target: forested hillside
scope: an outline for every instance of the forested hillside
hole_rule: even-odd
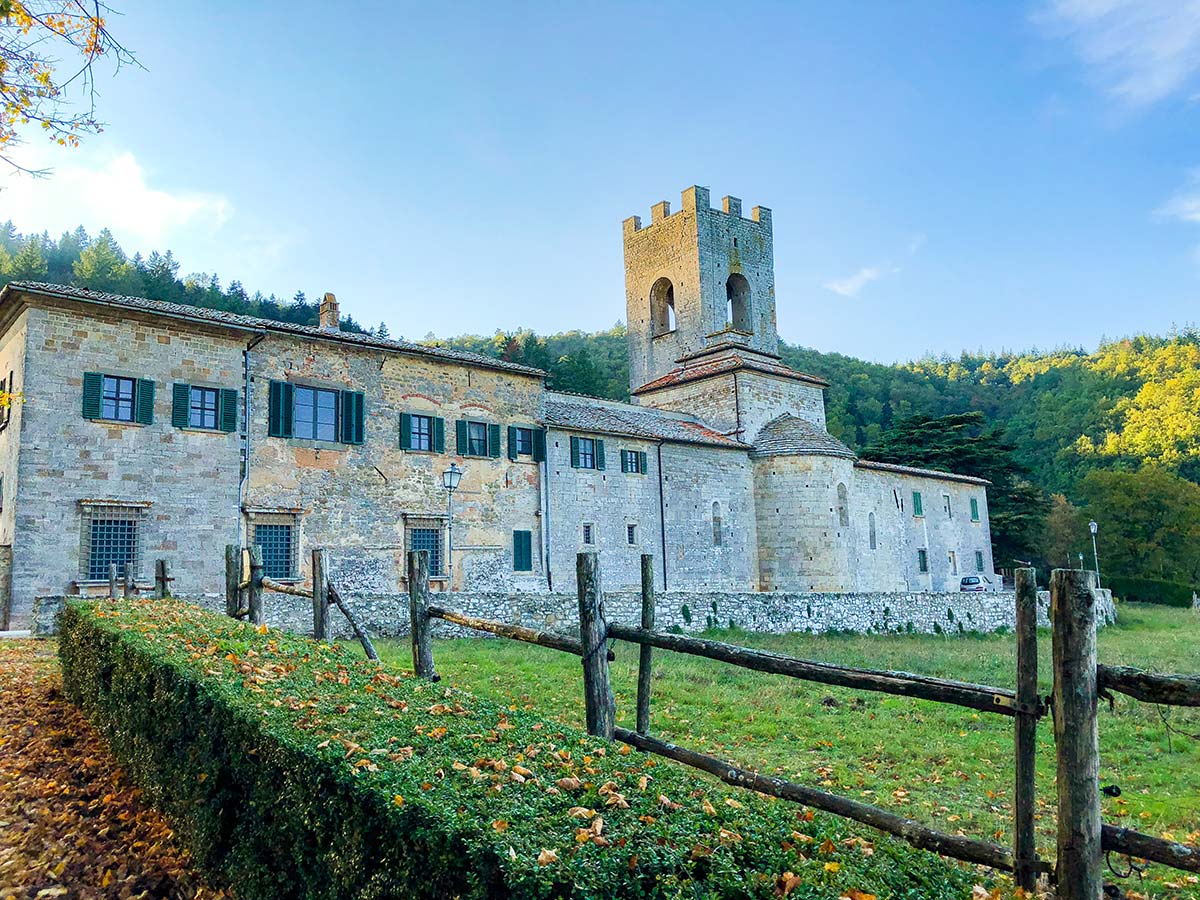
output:
[[[1080,523],[1092,516],[1107,522],[1102,539],[1122,561],[1120,574],[1195,583],[1200,581],[1200,523],[1160,513],[1138,516],[1140,510],[1193,508],[1200,498],[1200,334],[1193,326],[1162,336],[1138,336],[1104,343],[1097,350],[1068,349],[992,355],[966,354],[887,366],[783,343],[781,353],[789,366],[828,379],[827,406],[829,430],[857,450],[883,445],[893,447],[915,416],[932,420],[968,412],[981,412],[996,446],[1002,446],[1039,498],[1038,515],[1047,525],[1029,555],[1054,565],[1073,560],[1086,545],[1079,540]],[[289,301],[248,291],[236,279],[223,288],[216,275],[199,272],[180,278],[178,264],[170,252],[128,258],[107,229],[93,238],[81,227],[54,240],[47,235],[22,235],[9,223],[0,227],[0,285],[14,279],[50,281],[308,324],[317,322],[317,304],[299,290]],[[615,399],[629,397],[624,325],[593,334],[573,331],[543,337],[525,328],[490,336],[406,337],[477,352],[543,368],[553,388]],[[1117,500],[1133,508],[1116,517]],[[365,330],[349,316],[343,328]],[[383,323],[372,332],[388,336]]]

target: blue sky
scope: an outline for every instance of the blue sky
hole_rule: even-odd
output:
[[[0,175],[0,215],[24,230],[111,226],[128,252],[173,249],[185,272],[205,271],[281,297],[335,290],[346,313],[411,338],[529,326],[540,332],[606,328],[625,316],[620,222],[694,183],[773,209],[779,329],[787,341],[887,362],[933,353],[1095,344],[1101,337],[1166,330],[1200,317],[1200,0],[1060,0],[1030,3],[327,4],[109,0],[122,14],[110,27],[146,66],[100,82],[106,131],[75,152],[27,144],[24,161],[54,167],[54,178],[35,182]]]

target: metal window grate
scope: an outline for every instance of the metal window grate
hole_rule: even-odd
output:
[[[295,563],[296,555],[295,526],[290,524],[256,524],[254,531],[254,540],[256,545],[261,547],[263,556],[263,572],[266,577],[276,579],[289,579],[295,577]]]
[[[414,551],[427,550],[430,555],[430,575],[443,575],[442,554],[442,530],[438,528],[410,528],[409,533],[409,550]]]
[[[86,575],[89,580],[100,581],[107,579],[110,565],[116,564],[118,577],[124,578],[127,571],[136,577],[140,569],[139,534],[137,515],[124,508],[94,508],[85,517],[85,531],[88,541]]]

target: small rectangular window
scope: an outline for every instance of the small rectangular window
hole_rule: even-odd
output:
[[[101,418],[117,421],[123,421],[130,422],[134,421],[134,401],[136,386],[136,379],[105,375],[103,379]]]
[[[983,550],[975,550],[975,563],[977,572],[983,572],[985,567]]]
[[[923,516],[923,506],[921,493],[918,491],[914,491],[912,495],[913,505],[913,517],[919,517]]]
[[[587,523],[582,526],[582,537],[584,545],[594,545],[594,525]]]
[[[626,528],[627,532],[627,543],[630,545],[636,545],[637,541],[637,524],[627,524]]]
[[[443,548],[442,529],[435,527],[415,527],[409,529],[409,551],[416,551],[425,550],[429,552],[429,571],[431,576],[440,576],[444,575],[443,566]]]
[[[216,389],[192,386],[190,390],[189,421],[189,427],[203,429],[217,429],[219,393]]]
[[[410,449],[418,451],[433,451],[433,417],[421,415],[412,415],[411,420],[410,430],[411,440]]]
[[[268,578],[283,580],[296,578],[297,543],[294,524],[270,523],[259,523],[254,526],[254,543],[261,548],[263,557],[263,574]]]
[[[338,432],[338,412],[340,391],[298,386],[293,390],[293,437],[333,442],[337,440]]]
[[[580,438],[578,442],[579,450],[579,468],[595,469],[596,466],[595,449],[595,443],[594,439],[586,438]]]
[[[943,502],[944,510],[948,518],[952,518],[953,516],[951,495],[945,494],[943,496]]]
[[[928,573],[928,555],[926,549],[918,549],[917,553],[918,563],[918,569],[920,573]]]
[[[520,455],[533,455],[533,429],[525,427],[517,427],[515,431],[516,454]]]
[[[978,498],[970,498],[970,511],[971,521],[976,522],[980,520]]]

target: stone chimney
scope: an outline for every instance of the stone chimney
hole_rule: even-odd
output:
[[[319,317],[320,329],[328,331],[340,331],[340,317],[338,301],[333,293],[325,293],[319,308]]]

